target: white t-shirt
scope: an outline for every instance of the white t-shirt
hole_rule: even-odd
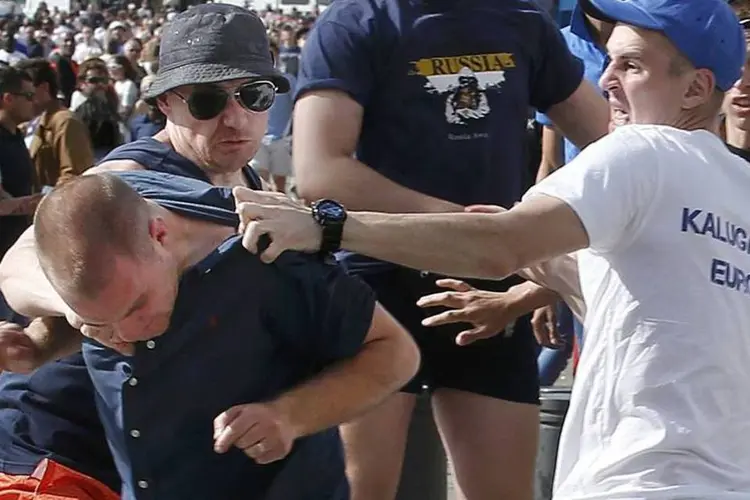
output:
[[[587,148],[579,157],[530,190],[526,197],[543,194],[561,199],[575,210],[587,231],[591,247],[578,253],[581,288],[587,305],[586,340],[575,381],[569,413],[562,433],[555,482],[555,500],[634,499],[750,499],[750,168],[744,160],[730,153],[718,137],[707,131],[685,131],[663,126],[632,125],[623,127]]]

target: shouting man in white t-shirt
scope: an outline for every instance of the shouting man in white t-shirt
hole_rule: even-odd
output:
[[[589,335],[577,374],[570,409],[561,440],[556,481],[556,499],[689,499],[750,498],[750,330],[750,171],[744,161],[729,152],[715,133],[724,92],[739,78],[745,58],[745,40],[738,20],[724,0],[590,0],[605,15],[618,22],[607,45],[612,60],[600,82],[609,95],[614,132],[586,149],[578,158],[531,189],[522,202],[507,212],[491,214],[412,214],[348,213],[333,200],[319,200],[311,210],[281,196],[236,189],[246,248],[270,262],[286,249],[309,251],[344,249],[420,269],[466,277],[501,278],[532,264],[577,250],[582,293],[587,306],[586,324]],[[257,242],[262,235],[270,236],[270,245],[260,249]]]

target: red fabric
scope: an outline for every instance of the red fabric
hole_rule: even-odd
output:
[[[0,500],[119,500],[120,496],[111,490],[107,486],[92,478],[68,468],[56,462],[44,459],[31,476],[25,476],[0,474]]]

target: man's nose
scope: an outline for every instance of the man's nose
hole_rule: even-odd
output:
[[[253,113],[243,107],[234,96],[230,96],[225,109],[222,114],[222,123],[228,128],[238,130],[242,130],[246,129],[253,117]]]

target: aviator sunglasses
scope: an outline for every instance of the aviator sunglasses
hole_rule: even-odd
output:
[[[218,116],[225,108],[231,96],[246,110],[254,112],[263,112],[268,110],[272,105],[275,99],[277,88],[271,81],[257,80],[242,85],[232,92],[227,91],[217,86],[211,85],[196,86],[192,93],[187,98],[175,91],[171,91],[187,104],[191,115],[197,120],[209,120]]]

